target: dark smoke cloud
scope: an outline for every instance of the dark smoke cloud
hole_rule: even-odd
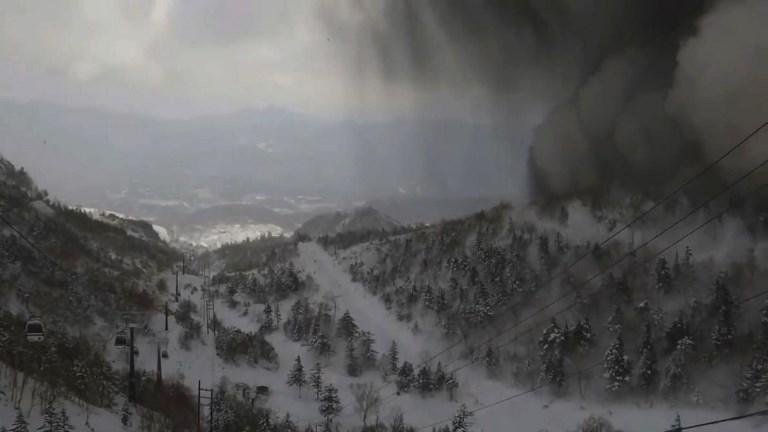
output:
[[[350,66],[364,86],[374,79],[416,91],[435,89],[460,93],[470,87],[504,112],[516,102],[515,95],[534,91],[550,106],[531,136],[529,157],[530,186],[536,197],[545,199],[604,194],[616,189],[647,193],[663,187],[719,154],[768,117],[768,25],[768,2],[757,0],[710,1],[700,0],[587,0],[527,1],[483,0],[473,1],[393,0],[385,2],[356,0],[341,7],[322,8],[324,19],[349,54]],[[729,160],[721,174],[727,178],[768,153],[768,132],[743,152]]]

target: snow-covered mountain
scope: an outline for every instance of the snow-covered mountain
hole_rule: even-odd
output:
[[[311,237],[317,237],[345,233],[367,231],[391,231],[401,226],[399,222],[388,216],[369,206],[362,206],[354,209],[348,212],[341,211],[315,216],[300,226],[295,232],[307,235]]]

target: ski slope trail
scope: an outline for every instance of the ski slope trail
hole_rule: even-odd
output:
[[[336,303],[337,319],[348,309],[360,328],[373,334],[376,341],[376,349],[381,353],[386,352],[394,339],[397,343],[401,361],[406,360],[417,364],[429,357],[429,353],[437,352],[443,346],[439,342],[439,334],[430,330],[421,330],[416,334],[407,323],[399,321],[386,309],[382,301],[368,292],[361,284],[352,281],[349,274],[317,243],[300,243],[297,263],[304,272],[312,277],[319,287],[318,299]]]

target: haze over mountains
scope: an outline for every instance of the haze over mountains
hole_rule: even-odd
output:
[[[519,193],[525,156],[512,154],[489,125],[450,120],[398,120],[369,122],[325,119],[274,108],[246,110],[226,115],[201,117],[185,120],[156,118],[92,109],[71,108],[42,103],[20,103],[0,101],[0,152],[27,169],[52,195],[73,204],[116,211],[132,216],[152,219],[163,225],[182,226],[211,222],[275,224],[288,232],[314,214],[342,208],[373,199],[383,199],[384,206],[397,203],[401,217],[414,220],[408,207],[414,207],[419,218],[438,219],[445,210],[425,211],[421,198],[433,201],[427,205],[449,207],[448,216],[470,212]],[[409,198],[412,205],[399,203],[400,198]],[[478,205],[477,197],[489,197]]]

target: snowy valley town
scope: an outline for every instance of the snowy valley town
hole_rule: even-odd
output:
[[[0,0],[0,213],[0,432],[684,432],[754,432],[768,430],[768,8],[766,0],[218,0]]]

